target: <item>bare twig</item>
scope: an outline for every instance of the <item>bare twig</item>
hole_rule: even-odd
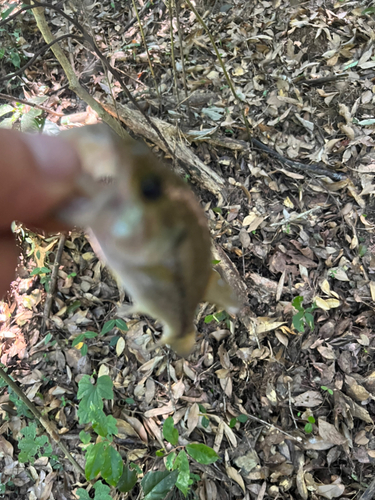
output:
[[[302,443],[302,438],[299,436],[294,436],[290,434],[276,426],[265,421],[259,418],[252,415],[246,414],[248,418],[264,425],[270,428],[274,429],[287,436],[292,440]]]
[[[178,84],[177,77],[177,73],[175,57],[175,49],[173,31],[173,5],[171,0],[167,2],[168,6],[169,18],[169,25],[170,31],[171,47],[172,65],[174,76],[174,81],[175,93],[177,102],[178,104],[180,100],[179,97]]]
[[[183,80],[185,95],[185,99],[187,99],[188,95],[188,94],[185,65],[185,60],[183,50],[182,28],[181,27],[180,20],[179,15],[180,17],[180,9],[179,0],[174,0],[175,7],[176,13],[176,19],[179,41],[180,55],[181,59],[182,71]],[[189,102],[187,102],[187,106],[189,107]]]
[[[142,39],[146,52],[149,66],[152,77],[154,82],[155,90],[157,94],[159,101],[160,106],[161,104],[161,97],[159,91],[158,86],[155,75],[151,60],[151,59],[148,47],[145,37],[142,23],[140,18],[135,0],[132,0],[134,11],[135,11]]]
[[[55,39],[46,45],[36,52],[32,58],[23,66],[18,70],[10,74],[8,74],[0,78],[0,82],[6,80],[8,81],[13,78],[23,73],[25,69],[32,65],[38,57],[46,52],[50,48],[55,44],[64,39],[69,38],[73,38],[79,40],[83,40],[83,38],[77,35],[71,34],[65,34]]]
[[[290,382],[288,382],[288,394],[289,408],[291,417],[294,423],[295,428],[298,429],[298,427],[295,419],[294,416],[292,408],[292,404],[291,389]]]
[[[57,250],[53,267],[46,300],[44,310],[41,330],[42,334],[45,332],[47,323],[50,313],[54,294],[56,287],[58,272],[60,264],[66,237],[65,238],[65,234],[61,233],[60,236]]]
[[[39,104],[34,103],[29,101],[25,99],[18,98],[13,96],[1,93],[0,94],[0,98],[3,99],[7,100],[11,102],[18,102],[35,108],[40,109],[45,112],[56,116],[63,117],[64,115],[63,113],[59,113]]]

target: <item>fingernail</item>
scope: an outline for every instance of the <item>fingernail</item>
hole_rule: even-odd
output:
[[[70,177],[80,171],[80,163],[78,154],[72,145],[60,138],[38,134],[40,135],[25,134],[23,137],[34,157],[37,166],[40,170],[51,178],[58,179],[62,179]]]

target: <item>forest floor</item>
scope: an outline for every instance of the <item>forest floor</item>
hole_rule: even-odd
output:
[[[128,26],[135,13],[121,2],[67,2],[63,9],[70,16],[75,16],[95,39],[100,50],[120,72],[126,85],[146,114],[178,126],[182,140],[206,166],[226,180],[215,192],[209,192],[191,172],[186,175],[205,209],[224,275],[244,301],[244,307],[235,318],[204,303],[197,314],[198,336],[195,351],[185,360],[165,348],[150,354],[144,343],[161,330],[151,319],[135,315],[116,323],[116,307],[121,295],[111,274],[97,259],[83,233],[75,229],[66,236],[60,260],[55,292],[46,328],[42,330],[46,293],[61,236],[42,234],[17,225],[15,231],[22,248],[18,276],[0,307],[0,360],[34,405],[56,423],[60,437],[78,463],[85,467],[78,420],[78,383],[84,374],[108,375],[114,383],[114,399],[105,403],[105,411],[117,418],[119,429],[113,445],[142,471],[165,470],[165,460],[155,453],[166,446],[162,433],[163,421],[171,415],[180,435],[180,445],[203,442],[217,451],[221,460],[205,466],[191,460],[190,469],[196,480],[187,495],[201,499],[338,498],[372,498],[375,454],[374,434],[375,398],[375,238],[374,183],[375,83],[374,9],[369,1],[310,1],[304,2],[219,0],[196,5],[214,38],[239,98],[234,99],[208,36],[184,1],[180,13],[186,76],[186,99],[176,21],[173,26],[180,105],[176,99],[171,52],[169,15],[163,3],[155,2],[140,15],[161,99],[160,106],[137,22]],[[30,418],[4,386],[0,391],[0,471],[3,499],[76,499],[75,490],[88,484],[55,448],[56,457],[39,457],[31,464],[19,462],[18,437]],[[60,114],[69,115],[71,123],[85,124],[96,117],[68,88],[67,79],[51,52],[46,52],[17,78],[0,83],[0,92],[38,104],[47,109],[48,127],[64,129]],[[94,53],[73,39],[61,42],[83,86],[102,104],[129,103],[119,83],[106,73]],[[8,51],[0,61],[0,77],[18,70],[44,42],[29,10],[12,21],[5,34]],[[77,30],[57,12],[50,8],[45,15],[56,37]],[[32,119],[46,112],[28,105],[18,105],[15,124],[33,112]],[[253,138],[269,147],[268,153],[248,137],[242,116],[247,118]],[[0,99],[14,110],[16,99]],[[138,485],[127,497],[140,498]],[[126,498],[126,494],[114,493],[113,498]],[[183,495],[175,489],[170,498]]]

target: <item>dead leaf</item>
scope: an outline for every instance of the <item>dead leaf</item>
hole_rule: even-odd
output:
[[[317,406],[319,406],[323,401],[322,395],[319,392],[315,391],[307,391],[293,398],[295,407],[296,406],[298,406],[310,408]]]
[[[319,434],[324,440],[337,446],[346,444],[347,442],[346,438],[339,433],[333,425],[320,418],[318,420]]]

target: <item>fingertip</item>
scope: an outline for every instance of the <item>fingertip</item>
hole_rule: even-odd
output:
[[[0,300],[3,298],[10,287],[10,283],[15,279],[15,271],[17,264],[17,250],[14,239],[13,234],[8,237],[1,237],[0,244],[1,265],[0,282]]]
[[[74,176],[80,171],[80,162],[78,153],[72,143],[67,141],[60,137],[53,137],[40,134],[38,135],[24,134],[22,138],[34,159],[35,165],[40,172],[55,180],[64,179]]]

